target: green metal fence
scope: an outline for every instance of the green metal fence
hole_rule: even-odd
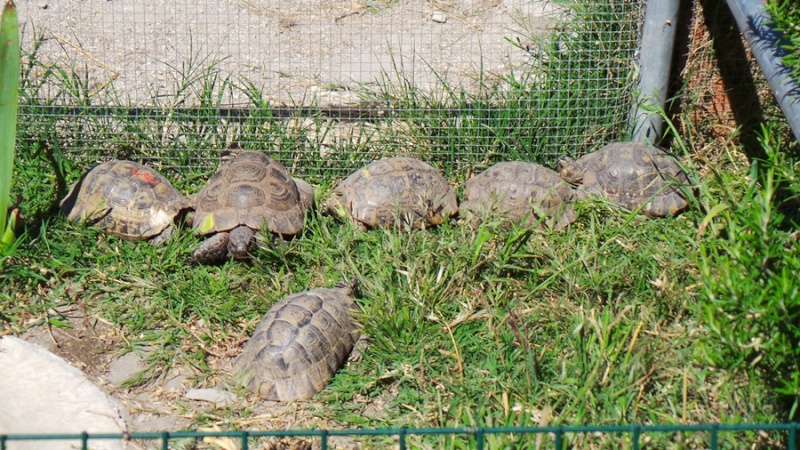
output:
[[[171,443],[181,439],[227,438],[244,450],[258,447],[254,446],[255,440],[266,437],[279,438],[312,438],[318,441],[318,447],[324,450],[331,447],[330,439],[337,436],[356,437],[392,437],[396,439],[396,449],[416,448],[408,439],[413,436],[447,436],[461,439],[467,446],[478,450],[494,448],[489,441],[490,437],[500,435],[522,435],[515,448],[527,448],[530,444],[538,448],[579,448],[569,442],[570,438],[578,435],[597,434],[619,436],[624,439],[625,448],[637,449],[646,447],[646,436],[685,433],[702,433],[706,435],[703,447],[713,450],[730,447],[721,445],[721,436],[749,432],[777,432],[781,436],[779,448],[797,450],[799,423],[783,423],[779,424],[704,424],[669,425],[567,426],[533,427],[497,427],[362,429],[328,430],[248,431],[197,432],[193,431],[125,434],[118,433],[44,434],[22,434],[0,435],[0,450],[9,449],[12,442],[25,441],[59,440],[79,444],[81,449],[91,449],[90,444],[101,440],[130,441],[141,441],[156,448],[169,449]],[[775,448],[775,444],[769,444],[737,440],[737,448]],[[538,443],[526,442],[539,438]]]

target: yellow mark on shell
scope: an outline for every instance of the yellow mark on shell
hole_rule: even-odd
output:
[[[202,220],[198,228],[199,232],[203,234],[207,233],[214,228],[214,214],[209,212]]]

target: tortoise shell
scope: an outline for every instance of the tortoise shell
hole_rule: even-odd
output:
[[[72,188],[60,204],[62,212],[72,221],[84,221],[100,227],[109,233],[128,239],[153,239],[157,244],[166,240],[171,232],[173,222],[180,213],[191,208],[189,201],[173,187],[169,181],[153,169],[131,161],[112,160],[98,165],[84,175]]]
[[[334,289],[321,288],[290,295],[273,305],[258,325],[250,340],[245,345],[243,351],[234,362],[234,371],[249,389],[265,400],[284,401],[305,400],[322,390],[347,359],[359,337],[358,328],[352,317],[352,311],[355,306],[352,296],[352,286],[338,285]]]
[[[458,212],[457,198],[455,192],[440,173],[425,162],[409,157],[392,157],[377,160],[352,174],[335,188],[333,197],[326,203],[326,208],[329,212],[339,215],[347,215],[359,224],[370,227],[402,225],[412,227],[425,227],[442,224]]]
[[[464,187],[464,201],[460,207],[464,216],[478,218],[490,216],[502,218],[507,222],[512,222],[525,227],[530,227],[541,223],[560,230],[575,221],[576,216],[570,202],[575,198],[575,190],[558,176],[558,172],[534,163],[516,161],[498,163],[467,181]]]
[[[194,198],[196,211],[193,223],[196,234],[205,235],[231,230],[241,225],[258,231],[265,222],[270,231],[285,236],[291,236],[301,233],[303,226],[306,207],[313,201],[313,188],[310,193],[301,193],[296,182],[281,163],[259,152],[253,151],[242,151],[230,160],[221,163],[216,173]],[[310,188],[305,182],[300,186]]]
[[[579,196],[583,197],[590,193],[606,197],[610,202],[631,210],[637,210],[643,214],[656,217],[675,216],[689,204],[686,194],[680,185],[689,185],[689,179],[673,155],[655,147],[640,142],[619,142],[609,144],[594,153],[587,154],[577,160],[566,158],[559,161],[558,168],[560,176],[568,182],[578,185]]]

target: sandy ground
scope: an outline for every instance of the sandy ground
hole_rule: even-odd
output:
[[[321,104],[354,104],[384,77],[394,82],[403,78],[422,90],[436,87],[440,75],[450,85],[473,89],[478,74],[504,73],[526,61],[529,55],[506,40],[529,41],[529,37],[554,23],[556,10],[547,0],[230,0],[174,0],[162,2],[138,0],[17,0],[25,43],[22,47],[30,49],[35,35],[44,39],[38,58],[88,73],[93,91],[107,91],[111,84],[122,97],[133,102],[146,102],[153,96],[175,93],[178,74],[194,75],[213,64],[234,82],[251,81],[272,101],[288,104],[308,103],[316,97]],[[235,96],[230,101],[243,101]]]

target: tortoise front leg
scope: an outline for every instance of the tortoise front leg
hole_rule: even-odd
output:
[[[228,232],[221,232],[212,236],[201,244],[197,248],[193,253],[191,259],[191,263],[204,264],[215,264],[223,261],[229,257],[229,245],[230,237]]]

